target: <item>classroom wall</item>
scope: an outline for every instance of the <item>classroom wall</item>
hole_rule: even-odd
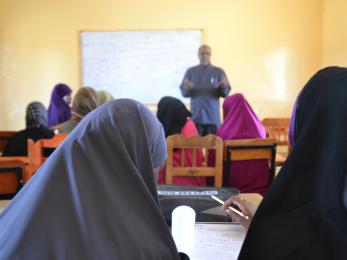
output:
[[[321,57],[321,40],[322,0],[260,0],[218,0],[214,1],[200,0],[129,0],[125,1],[109,0],[62,0],[58,1],[48,0],[1,0],[0,19],[0,89],[1,97],[0,130],[19,129],[24,126],[24,112],[26,104],[33,100],[39,100],[48,105],[51,88],[58,82],[64,82],[72,86],[74,90],[80,88],[79,30],[155,29],[200,28],[205,29],[205,42],[213,47],[213,63],[224,68],[233,87],[233,92],[243,92],[261,118],[267,116],[289,116],[297,93],[312,74],[320,67]]]
[[[347,0],[325,0],[324,3],[323,18],[322,59],[322,66],[330,66],[332,65],[347,66],[347,21],[346,17],[347,5]]]
[[[5,129],[6,124],[7,125],[5,121],[5,116],[1,114],[4,114],[5,109],[4,102],[4,95],[2,86],[3,84],[3,80],[2,80],[4,76],[3,64],[2,60],[3,58],[2,51],[3,45],[2,47],[3,37],[3,33],[4,17],[3,10],[4,2],[0,0],[0,130]]]

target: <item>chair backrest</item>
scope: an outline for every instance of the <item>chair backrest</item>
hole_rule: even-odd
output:
[[[173,184],[173,176],[198,177],[214,177],[214,187],[222,187],[223,161],[223,142],[221,138],[211,134],[204,137],[198,136],[186,137],[179,134],[177,134],[167,137],[168,157],[166,164],[166,184]],[[187,151],[192,152],[192,166],[185,166],[185,155]],[[197,151],[202,151],[206,162],[202,165],[197,165]],[[180,151],[181,161],[181,166],[174,166],[174,154],[178,151]],[[212,150],[215,155],[215,166],[208,166],[209,154]]]
[[[23,182],[23,177],[25,170],[25,164],[23,161],[19,160],[12,159],[8,157],[7,158],[7,159],[2,158],[0,162],[0,198],[3,199],[11,197],[17,193],[21,188],[23,186],[24,180]]]
[[[252,139],[232,140],[228,140],[224,141],[224,158],[226,170],[228,174],[230,171],[230,166],[232,161],[257,160],[268,160],[270,164],[269,163],[269,168],[270,180],[272,181],[275,175],[275,162],[277,142],[275,138],[269,138],[265,139]]]
[[[35,142],[31,139],[28,139],[28,163],[32,170],[35,171],[42,165],[47,158],[44,155],[44,150],[47,149],[53,149],[57,148],[60,144],[67,136],[67,134],[57,134],[51,139],[42,139]]]
[[[288,133],[289,135],[290,118],[265,118],[261,121],[264,126],[266,130],[266,134],[268,138],[276,138],[277,142],[277,145],[284,146],[288,146],[289,149],[289,138]]]
[[[17,132],[15,131],[0,131],[0,155],[3,152],[10,138],[14,136]]]

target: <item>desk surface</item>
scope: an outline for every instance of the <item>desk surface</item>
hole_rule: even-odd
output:
[[[5,207],[9,204],[10,200],[0,200],[0,214],[2,212]]]
[[[243,242],[246,235],[246,229],[241,226],[237,224],[211,223],[206,224],[202,223],[197,223],[195,226],[195,235],[192,257],[191,255],[191,260],[209,260],[213,259],[226,260],[236,260],[240,251]],[[11,200],[0,200],[0,214],[6,206]],[[246,199],[252,198],[252,200],[260,199],[256,194],[243,195]]]
[[[191,260],[209,260],[213,259],[226,260],[236,260],[247,232],[245,228],[237,224],[227,223],[229,224],[219,223],[197,223],[195,226],[195,235],[192,257],[191,255]],[[256,206],[258,206],[262,200],[262,196],[255,193],[242,193],[241,196]],[[0,214],[6,206],[11,200],[0,200]]]
[[[205,224],[197,223],[195,226],[194,241],[193,250],[190,260],[210,260],[214,259],[223,260],[236,260],[240,251],[247,232],[245,228],[237,224],[210,224],[212,223]]]

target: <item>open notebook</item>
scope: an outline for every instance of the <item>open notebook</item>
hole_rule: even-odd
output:
[[[205,224],[201,223],[196,223],[195,227],[193,249],[192,254],[190,258],[192,260],[209,260],[213,259],[224,260],[236,260],[240,251],[241,247],[246,235],[246,229],[238,224],[224,223],[225,224],[220,223],[216,224],[209,223]]]

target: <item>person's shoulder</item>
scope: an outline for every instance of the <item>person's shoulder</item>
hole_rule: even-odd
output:
[[[30,136],[31,133],[30,129],[24,129],[19,131],[10,139],[15,140],[16,140],[24,138],[26,139],[29,135]]]
[[[63,123],[57,125],[51,128],[54,130],[58,130],[60,134],[61,133],[65,133],[68,134],[77,126],[78,122],[72,119],[69,120]]]
[[[39,140],[40,139],[48,139],[53,137],[54,135],[54,131],[46,127],[42,126],[39,127],[29,128],[23,131],[20,135],[20,136],[25,138],[26,139],[32,139],[35,141]]]
[[[63,124],[66,124],[66,120],[65,122],[52,126],[51,128],[53,131],[56,130],[60,130],[61,127],[65,125]]]
[[[26,135],[27,134],[29,129],[23,129],[17,132],[16,133],[14,136],[19,136]]]
[[[199,69],[200,65],[195,65],[197,66],[193,66],[187,69],[187,72],[190,72],[195,71]]]
[[[3,152],[3,156],[26,156],[26,143],[28,139],[33,139],[31,138],[32,136],[31,129],[26,129],[19,131],[13,136],[9,139],[5,148]]]
[[[220,67],[212,65],[211,64],[212,69],[216,70],[214,71],[223,72],[224,74],[224,69]]]
[[[43,136],[45,138],[53,138],[54,134],[54,130],[52,129],[46,128],[48,127],[40,126],[42,127],[38,128],[40,132]]]
[[[187,119],[186,123],[185,124],[182,129],[181,134],[188,137],[191,136],[198,135],[198,131],[196,126],[192,119]]]

